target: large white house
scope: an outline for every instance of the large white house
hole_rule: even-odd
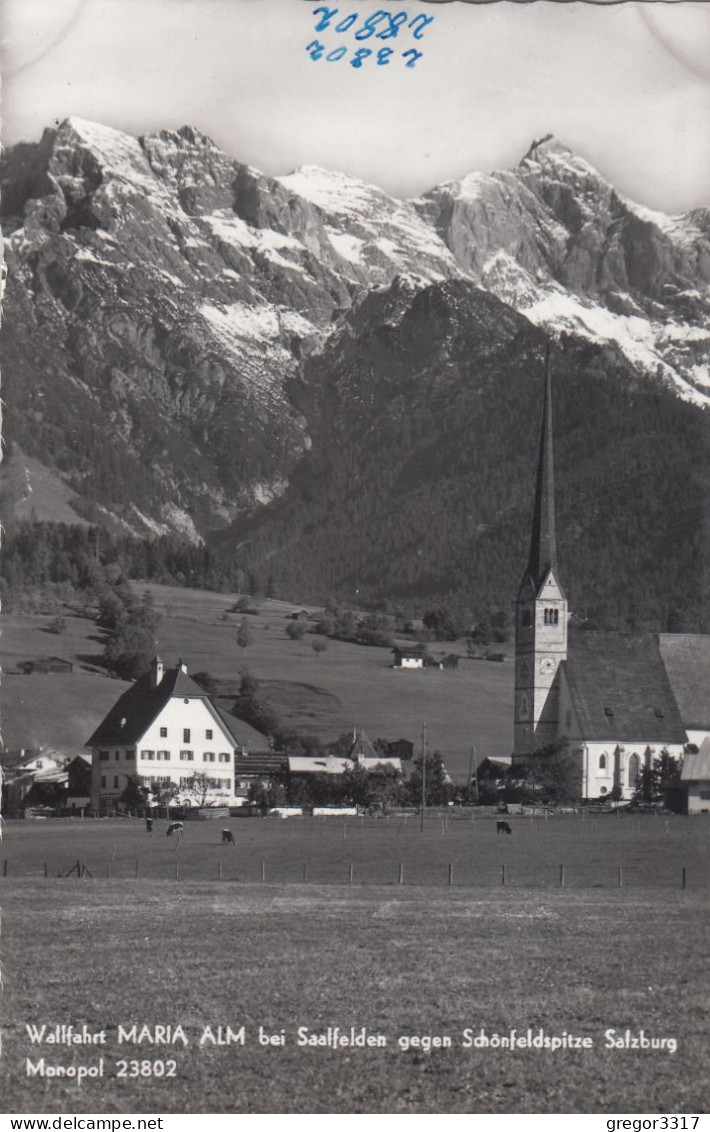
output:
[[[125,789],[129,778],[137,778],[147,789],[173,783],[184,790],[177,800],[195,805],[196,798],[189,781],[197,772],[208,779],[206,804],[235,804],[234,760],[241,747],[231,720],[212,703],[208,694],[187,675],[187,666],[180,661],[175,668],[166,669],[157,656],[148,671],[123,693],[87,742],[92,754],[92,808],[102,811],[113,807]]]

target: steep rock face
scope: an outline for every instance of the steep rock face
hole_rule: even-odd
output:
[[[405,310],[420,292],[435,302],[430,285],[469,280],[543,328],[619,350],[635,372],[660,378],[687,400],[708,403],[710,219],[706,209],[671,219],[624,201],[588,164],[549,139],[534,145],[516,170],[474,175],[438,187],[417,201],[400,201],[354,178],[309,166],[282,177],[268,177],[224,154],[211,140],[190,127],[137,138],[73,117],[32,145],[17,145],[2,157],[2,210],[9,272],[2,331],[7,429],[25,452],[59,474],[92,516],[112,520],[141,533],[176,528],[206,532],[281,494],[321,422],[311,375],[328,376],[317,358],[334,356],[328,342],[349,343],[355,375],[359,356],[371,357],[371,343],[391,341],[396,309]],[[429,349],[416,320],[407,320],[407,333],[424,353]],[[427,332],[443,333],[438,364],[447,370],[445,329],[424,319]],[[354,384],[351,411],[360,412],[367,396]],[[362,317],[370,308],[384,319],[380,325]]]
[[[637,205],[621,196],[588,163],[550,137],[534,144],[515,171],[489,174],[476,173],[433,189],[416,203],[421,213],[434,225],[469,275],[536,323],[558,331],[563,329],[597,342],[618,342],[630,361],[674,384],[682,395],[706,404],[710,378],[710,236],[707,209],[672,218]]]

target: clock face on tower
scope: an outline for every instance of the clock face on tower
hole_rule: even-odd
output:
[[[548,675],[554,672],[555,668],[555,662],[553,658],[548,656],[549,657],[543,657],[540,661],[539,667],[541,674]]]

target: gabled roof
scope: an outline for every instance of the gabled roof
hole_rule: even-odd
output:
[[[342,774],[346,770],[355,766],[350,760],[331,756],[316,757],[296,756],[289,756],[288,760],[289,772],[297,773]]]
[[[363,730],[356,730],[354,734],[353,739],[348,756],[349,759],[358,760],[365,758],[377,758],[377,753],[369,739],[366,735]]]
[[[649,634],[631,634],[581,631],[570,637],[568,658],[561,664],[584,741],[646,741],[650,743],[684,743],[687,738],[655,637]]]
[[[710,737],[706,737],[700,747],[699,751],[694,754],[685,753],[681,774],[681,781],[710,780]]]
[[[704,729],[710,726],[710,634],[659,634],[659,649],[686,729]]]
[[[238,741],[226,714],[214,706],[206,692],[187,675],[182,666],[178,665],[175,669],[167,670],[157,687],[151,687],[151,672],[145,673],[126,691],[119,698],[99,726],[86,743],[87,747],[134,744],[139,740],[170,700],[174,698],[202,700],[222,724],[236,745]]]

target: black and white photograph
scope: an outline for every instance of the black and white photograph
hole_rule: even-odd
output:
[[[260,1114],[599,1115],[599,1129],[697,1129],[707,1105],[707,933],[710,881],[710,2],[477,0],[5,0],[0,15],[2,46],[2,462],[0,466],[1,1104],[6,1114],[141,1114],[131,1127],[177,1131],[185,1117]],[[615,1123],[618,1114],[651,1114],[667,1124]]]

